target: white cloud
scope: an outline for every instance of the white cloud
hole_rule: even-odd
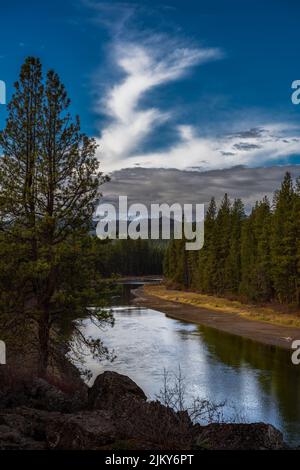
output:
[[[140,144],[157,126],[170,117],[170,113],[162,112],[159,108],[140,109],[140,99],[153,88],[180,78],[193,66],[220,57],[220,51],[216,49],[196,49],[181,47],[169,42],[158,44],[157,38],[152,44],[146,43],[139,45],[128,43],[116,46],[114,52],[114,58],[118,66],[125,74],[123,80],[108,90],[104,100],[99,104],[104,105],[105,112],[109,120],[108,126],[104,128],[98,141],[99,147],[99,155],[105,170],[111,170],[126,166],[127,162],[138,148]]]
[[[163,123],[172,117],[172,110],[166,112],[157,107],[145,108],[141,106],[141,99],[154,88],[182,78],[193,66],[222,57],[219,49],[204,49],[183,47],[160,36],[154,36],[151,41],[145,41],[140,44],[129,42],[116,45],[113,51],[113,60],[124,75],[118,83],[108,89],[99,106],[107,117],[107,123],[97,140],[99,145],[99,157],[104,171],[109,172],[128,167],[141,166],[147,168],[175,168],[183,170],[191,169],[208,170],[231,167],[237,165],[257,166],[267,163],[273,163],[288,156],[300,154],[299,128],[286,123],[259,123],[260,127],[252,128],[245,123],[239,123],[241,131],[220,136],[203,136],[195,126],[182,123],[176,125],[177,136],[167,149],[142,154],[141,150],[143,141]],[[228,123],[232,127],[237,123]]]
[[[219,137],[203,137],[196,135],[196,129],[191,126],[178,126],[178,133],[180,137],[180,142],[170,146],[170,148],[161,152],[134,155],[126,159],[126,166],[132,166],[135,162],[139,162],[140,166],[147,168],[175,168],[183,170],[190,169],[210,170],[214,169],[227,168],[237,165],[244,165],[255,166],[273,162],[292,155],[300,155],[300,138],[298,137],[300,128],[283,124],[265,124],[258,129],[255,135],[255,129],[246,129],[239,133],[229,134]],[[120,168],[125,166],[120,161]]]

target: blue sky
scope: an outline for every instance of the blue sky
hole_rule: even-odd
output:
[[[116,2],[104,2],[91,0],[39,1],[24,2],[12,0],[1,4],[0,53],[0,79],[5,80],[9,99],[21,64],[27,55],[40,56],[45,68],[54,68],[60,75],[67,88],[72,101],[72,111],[81,116],[83,130],[96,138],[99,144],[99,157],[105,171],[111,172],[129,168],[157,168],[196,171],[213,171],[237,166],[264,167],[298,163],[300,152],[300,107],[291,103],[291,82],[300,78],[300,44],[299,31],[300,3],[296,0],[275,0],[263,2],[255,0],[208,0]],[[4,124],[5,108],[0,106],[0,126]]]

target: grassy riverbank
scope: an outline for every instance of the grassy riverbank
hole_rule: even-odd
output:
[[[240,302],[203,294],[192,292],[168,289],[162,285],[145,285],[144,289],[147,294],[163,299],[163,300],[176,302],[202,308],[213,311],[226,314],[233,313],[241,317],[251,320],[266,322],[275,325],[300,328],[300,313],[291,313],[287,312],[287,309],[278,311],[275,307],[267,306],[260,306],[245,304]]]

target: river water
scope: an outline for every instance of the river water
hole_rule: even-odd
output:
[[[115,320],[115,326],[103,332],[90,323],[85,324],[85,334],[95,337],[100,336],[108,347],[114,351],[117,356],[113,363],[106,361],[100,363],[88,357],[86,366],[93,372],[93,377],[106,370],[112,370],[130,376],[145,392],[149,398],[155,398],[163,386],[164,368],[170,375],[177,374],[179,366],[184,377],[187,403],[196,397],[216,403],[225,402],[222,412],[224,421],[253,422],[269,422],[282,431],[287,443],[300,445],[300,366],[296,366],[291,363],[290,352],[274,347],[266,346],[247,339],[221,332],[215,329],[179,321],[166,317],[163,313],[145,308],[137,308],[128,304],[128,294],[113,309]]]

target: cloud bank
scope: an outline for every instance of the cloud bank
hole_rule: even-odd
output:
[[[182,171],[174,169],[158,169],[130,168],[114,172],[111,181],[103,186],[104,201],[116,203],[119,195],[128,195],[129,203],[138,202],[146,204],[166,202],[170,204],[174,202],[185,203],[203,203],[207,205],[213,195],[219,202],[226,191],[231,198],[242,197],[248,212],[257,200],[261,200],[266,195],[272,200],[274,190],[279,188],[286,171],[290,172],[294,178],[300,177],[300,165],[289,165],[284,167],[278,166],[263,168],[247,168],[239,166],[228,169],[201,172],[193,171]]]

